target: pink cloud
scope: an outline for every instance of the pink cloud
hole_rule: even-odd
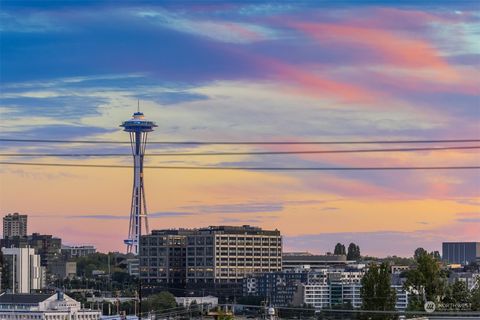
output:
[[[344,82],[333,80],[302,68],[287,64],[274,59],[263,59],[259,63],[267,67],[273,72],[273,76],[282,81],[297,84],[296,90],[302,94],[306,94],[318,97],[332,98],[333,97],[345,102],[373,102],[380,94],[365,88]]]
[[[426,68],[434,70],[438,73],[437,77],[452,80],[458,79],[458,74],[441,56],[437,49],[428,42],[417,37],[409,36],[399,32],[383,30],[368,26],[361,26],[348,23],[341,24],[325,23],[295,23],[291,25],[316,40],[323,45],[335,45],[336,47],[343,46],[347,49],[354,50],[367,50],[375,57],[379,59],[379,64],[389,64],[397,67],[410,68]]]
[[[353,76],[359,80],[360,82],[366,75],[371,83],[383,86],[387,86],[394,89],[407,90],[413,92],[446,93],[460,93],[474,95],[480,94],[480,73],[478,70],[470,69],[468,70],[462,70],[461,75],[460,75],[454,79],[446,79],[438,78],[436,73],[423,75],[418,73],[412,74],[390,72],[366,71],[360,76]]]

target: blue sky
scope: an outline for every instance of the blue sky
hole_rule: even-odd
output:
[[[399,5],[390,1],[295,2],[143,1],[1,1],[0,58],[0,136],[21,138],[126,140],[118,125],[132,114],[139,99],[145,115],[160,125],[151,135],[151,140],[231,140],[289,140],[294,141],[325,140],[430,139],[478,138],[480,113],[480,12],[474,1],[407,1]],[[408,254],[425,241],[425,245],[437,250],[442,240],[479,240],[480,177],[477,171],[466,172],[296,173],[241,173],[146,172],[149,209],[156,214],[154,228],[249,223],[282,230],[288,250],[330,251],[336,242],[359,239],[368,254]],[[5,165],[0,170],[0,202],[3,214],[18,211],[31,215],[31,229],[60,235],[69,243],[92,242],[104,250],[121,250],[128,210],[131,172],[87,169],[13,167]],[[198,158],[147,158],[148,164],[296,166],[479,165],[478,152],[470,150],[457,151],[375,154],[210,157]],[[3,143],[2,152],[129,152],[123,146],[19,144]],[[281,147],[207,146],[162,147],[150,145],[149,152],[174,151],[277,151]],[[35,158],[39,162],[128,164],[129,157],[114,159]],[[55,215],[81,220],[83,228],[73,228]],[[314,147],[284,147],[280,150],[306,150]],[[447,225],[455,231],[446,235]],[[115,231],[104,227],[113,223]],[[2,157],[3,161],[20,159]],[[369,243],[366,238],[379,239]]]

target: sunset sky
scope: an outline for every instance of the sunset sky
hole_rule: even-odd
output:
[[[175,1],[0,1],[0,138],[128,141],[128,135],[118,126],[136,111],[138,98],[145,116],[159,125],[148,137],[153,141],[296,141],[480,139],[480,7],[475,1],[405,1],[401,7],[390,1],[369,1],[357,6],[358,1],[267,2]],[[429,250],[441,250],[441,241],[480,241],[480,170],[453,171],[307,172],[209,171],[145,169],[145,184],[151,229],[249,224],[282,231],[285,251],[308,251],[316,253],[331,251],[337,242],[359,244],[364,255],[409,255],[420,245]],[[0,165],[0,215],[15,212],[29,214],[28,231],[59,235],[65,244],[94,244],[100,251],[114,250],[125,251],[133,173],[129,169],[46,167]],[[146,157],[146,165],[307,167],[418,166],[479,166],[480,160],[478,149],[429,152],[211,156],[205,157]],[[1,153],[130,153],[129,145],[1,143]],[[366,148],[362,146],[241,146],[202,146],[148,145],[147,152],[280,151]],[[97,158],[33,158],[1,156],[0,161],[108,164],[131,164],[131,157]],[[381,148],[385,145],[372,145],[368,148]]]

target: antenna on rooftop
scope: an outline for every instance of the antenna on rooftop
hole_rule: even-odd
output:
[[[141,112],[138,110],[140,110],[139,103],[139,99],[137,99],[137,112]]]

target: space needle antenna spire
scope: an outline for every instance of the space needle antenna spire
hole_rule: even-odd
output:
[[[124,122],[119,126],[124,128],[124,131],[128,132],[130,137],[131,147],[134,165],[133,185],[129,224],[128,235],[124,242],[127,246],[127,252],[139,255],[139,250],[140,238],[144,229],[147,235],[149,232],[145,194],[143,168],[143,163],[147,141],[148,132],[151,132],[157,126],[155,122],[146,120],[139,107],[139,99],[137,102],[137,112],[133,114],[132,118]]]

